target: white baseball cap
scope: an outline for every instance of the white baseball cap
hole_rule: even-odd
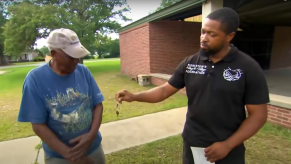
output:
[[[64,51],[65,53],[73,58],[81,58],[85,56],[90,54],[90,52],[81,44],[77,35],[74,31],[70,30],[71,29],[59,28],[61,29],[56,29],[50,32],[50,33],[47,39],[47,43],[50,50],[53,49],[60,49]]]

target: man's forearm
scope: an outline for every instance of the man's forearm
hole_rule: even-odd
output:
[[[160,87],[156,87],[147,91],[141,92],[134,94],[134,96],[133,101],[144,102],[153,103],[157,103],[162,101],[166,99],[167,97],[168,99],[167,92],[166,94],[167,90],[162,86],[158,86]]]
[[[265,123],[266,122],[266,118],[262,116],[257,117],[259,116],[252,115],[254,116],[249,116],[242,124],[238,130],[230,137],[225,141],[230,148],[232,149],[241,144],[248,139],[257,133],[260,129]]]
[[[96,136],[98,131],[99,131],[100,126],[102,122],[103,105],[104,104],[101,104],[103,103],[99,104],[96,106],[95,107],[93,113],[93,119],[89,133],[90,136],[92,136],[92,139],[95,139]]]
[[[41,138],[41,140],[45,142],[49,147],[63,156],[67,153],[68,153],[69,147],[59,140],[55,134],[48,128],[46,124],[32,124],[34,132]]]

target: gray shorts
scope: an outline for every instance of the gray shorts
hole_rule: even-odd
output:
[[[94,160],[94,164],[105,164],[105,157],[101,143],[100,145],[96,150],[92,152],[89,156],[90,157]],[[45,160],[45,164],[71,164],[71,163],[64,159],[56,158],[46,158]]]

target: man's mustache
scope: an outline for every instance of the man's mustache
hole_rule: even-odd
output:
[[[208,44],[204,42],[200,42],[201,45],[205,47],[208,47]]]

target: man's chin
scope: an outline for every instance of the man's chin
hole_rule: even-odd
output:
[[[203,53],[207,54],[209,51],[208,49],[204,48],[200,48],[200,52]]]
[[[214,55],[214,53],[208,49],[204,48],[200,48],[200,53],[206,56],[210,56]]]

